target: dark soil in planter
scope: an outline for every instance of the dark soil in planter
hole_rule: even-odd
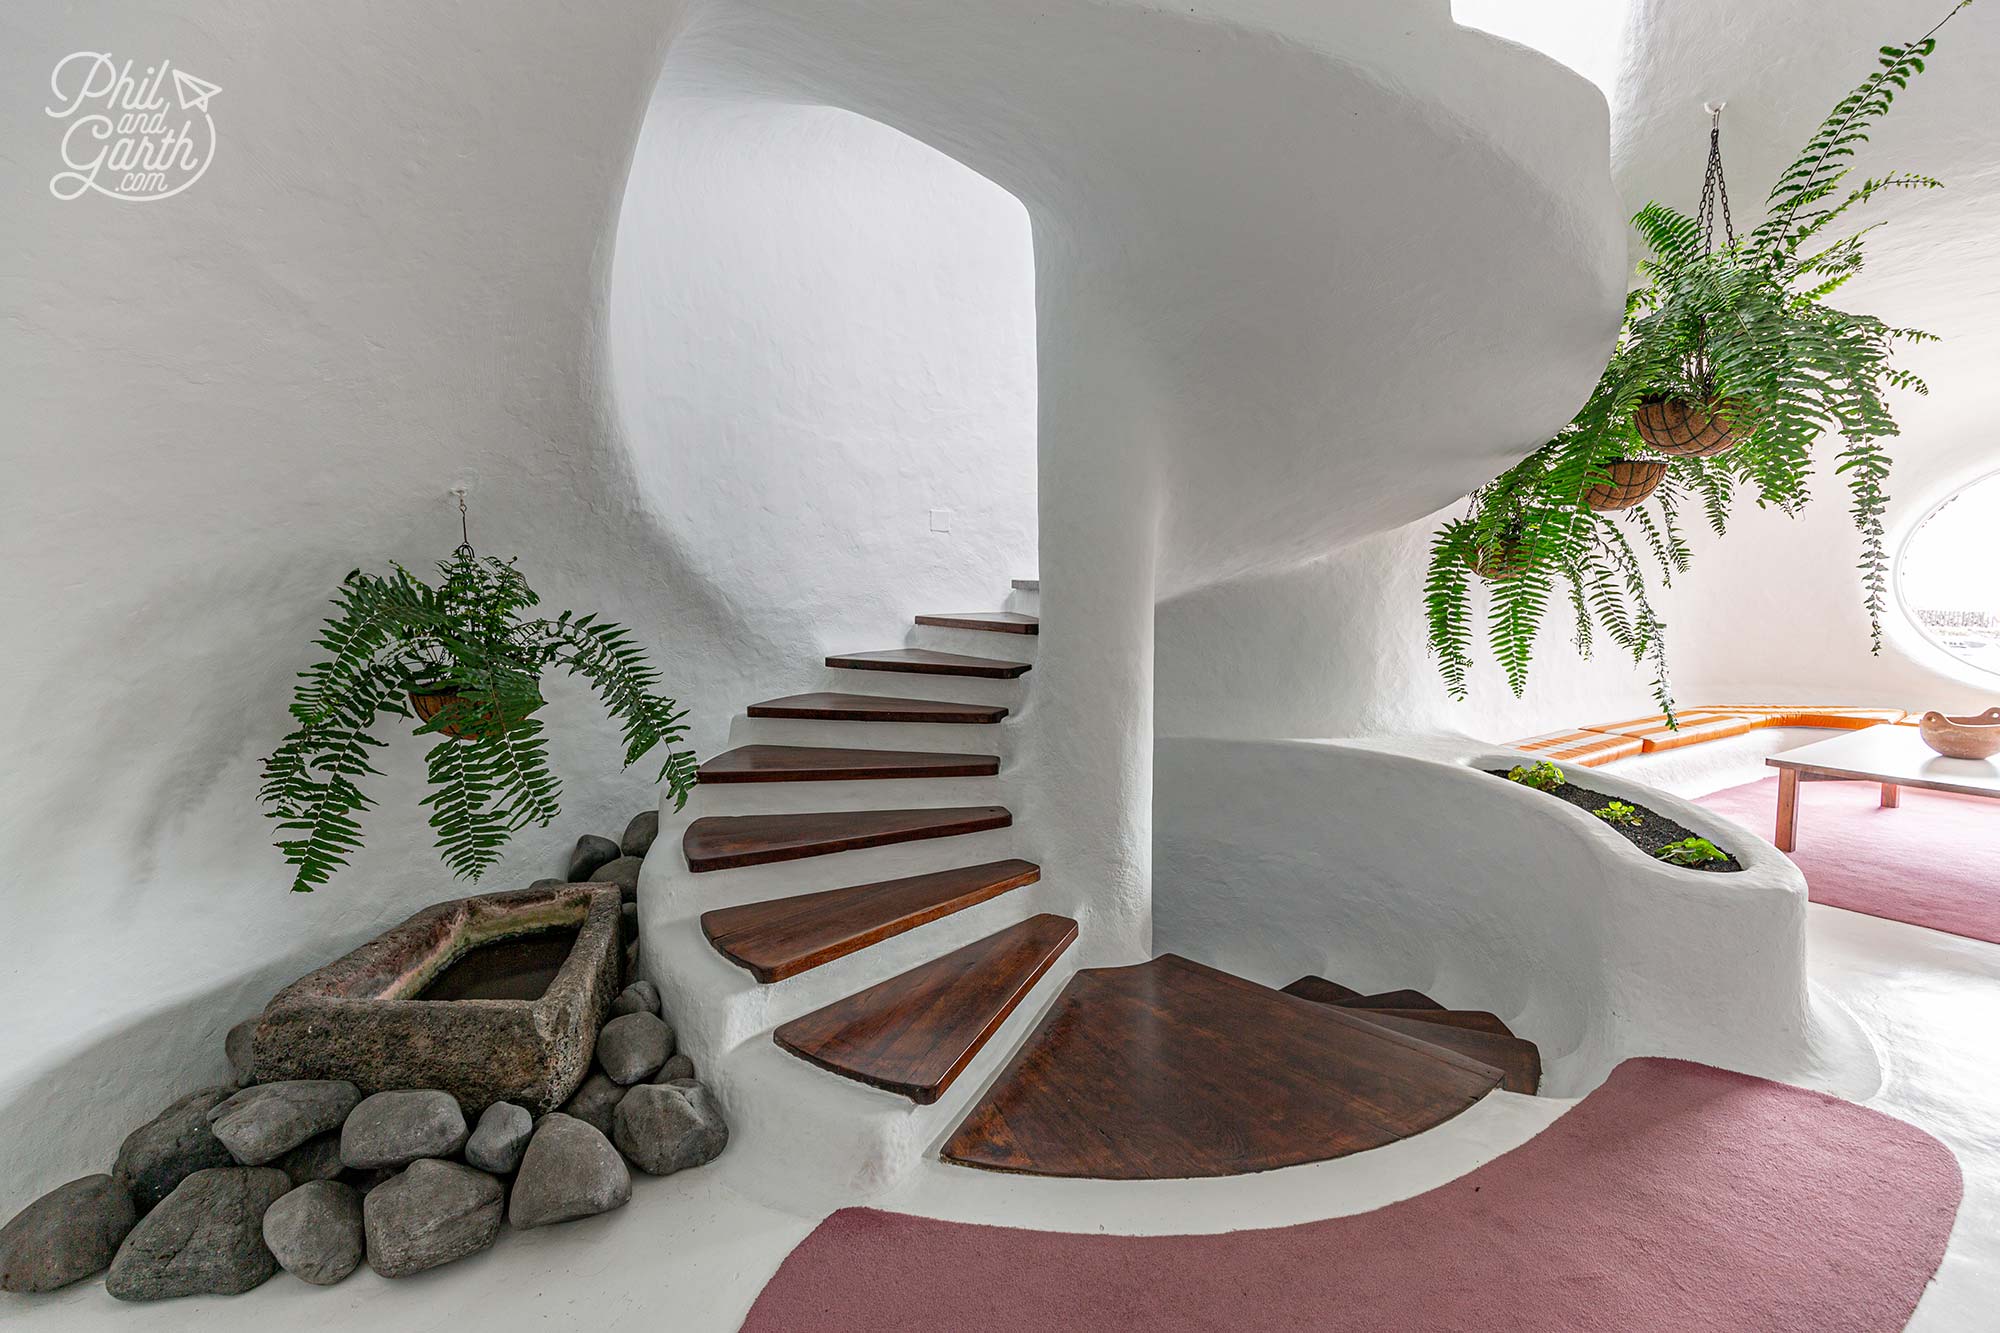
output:
[[[427,988],[412,998],[425,1001],[484,999],[539,1000],[547,991],[578,940],[578,928],[550,930],[500,940],[474,948],[448,966]]]
[[[1623,800],[1635,809],[1643,822],[1633,826],[1600,821],[1635,845],[1650,858],[1662,847],[1692,837],[1703,836],[1638,802],[1610,796],[1566,782],[1544,794],[1557,797],[1590,813],[1603,807],[1613,800]],[[1739,872],[1744,868],[1732,855],[1725,861],[1675,868],[1711,872]],[[1508,770],[1483,770],[1505,781]]]

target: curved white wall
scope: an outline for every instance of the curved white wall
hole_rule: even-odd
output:
[[[1545,1092],[1562,1097],[1585,1093],[1627,1055],[1665,1054],[1781,1076],[1810,1067],[1813,1026],[1805,977],[1805,886],[1796,866],[1731,822],[1612,774],[1590,774],[1593,788],[1656,808],[1731,849],[1746,868],[1729,874],[1688,871],[1651,861],[1585,811],[1476,770],[1505,763],[1504,755],[1474,743],[1399,741],[1373,747],[1314,742],[1167,739],[1159,744],[1155,915],[1159,946],[1276,986],[1313,973],[1365,990],[1420,989],[1453,1007],[1492,1010],[1542,1049]]]
[[[294,895],[255,798],[260,760],[287,728],[287,694],[337,579],[356,564],[428,566],[457,540],[450,485],[470,483],[474,543],[520,562],[549,605],[596,609],[634,628],[692,714],[696,746],[712,753],[753,690],[786,691],[827,649],[890,646],[914,611],[993,592],[1034,562],[1034,340],[1029,226],[1018,203],[962,166],[885,128],[834,111],[686,106],[684,128],[647,114],[681,7],[621,2],[574,12],[517,4],[482,13],[476,43],[441,13],[285,4],[215,13],[202,28],[109,3],[0,16],[0,71],[29,109],[1,122],[0,280],[14,317],[0,324],[12,413],[0,607],[17,632],[0,658],[0,870],[7,1019],[0,1046],[0,1213],[47,1186],[106,1165],[122,1134],[180,1091],[222,1078],[221,1033],[288,981],[427,903],[472,890],[441,869],[421,813],[421,745],[391,744],[357,863],[313,895]],[[33,98],[60,57],[83,47],[171,60],[216,82],[217,160],[195,189],[152,205],[50,197],[56,140]],[[558,870],[578,831],[616,831],[655,797],[649,773],[619,771],[617,738],[567,679],[552,684],[551,733],[568,794],[556,827],[524,834],[484,885],[512,887]],[[951,533],[929,532],[929,508],[954,509]]]
[[[915,611],[986,607],[1036,567],[1034,258],[1027,213],[1012,196],[957,162],[891,128],[838,109],[689,97],[679,68],[669,67],[640,136],[619,222],[610,296],[609,351],[622,434],[630,451],[636,497],[672,536],[686,578],[715,597],[731,650],[703,670],[717,692],[704,731],[718,745],[730,715],[759,696],[792,692],[827,652],[894,646]],[[948,511],[945,532],[932,531],[932,510]]]

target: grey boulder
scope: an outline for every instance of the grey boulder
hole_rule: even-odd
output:
[[[109,1264],[139,1217],[129,1191],[111,1175],[97,1174],[68,1182],[35,1200],[0,1229],[0,1290],[21,1293],[50,1292],[100,1272]]]
[[[659,830],[659,811],[656,807],[635,815],[628,824],[620,840],[619,849],[624,857],[644,858],[657,838]]]
[[[366,1194],[362,1204],[368,1264],[381,1276],[393,1278],[427,1270],[478,1252],[494,1243],[503,1220],[504,1189],[495,1177],[467,1166],[425,1158]]]
[[[662,1084],[682,1080],[691,1080],[696,1077],[695,1068],[691,1058],[683,1053],[677,1053],[667,1061],[649,1082]]]
[[[339,1127],[360,1100],[359,1090],[351,1082],[330,1080],[293,1080],[254,1085],[231,1096],[206,1112],[211,1129],[237,1161],[247,1166],[267,1163],[314,1137]]]
[[[329,1180],[315,1180],[299,1186],[276,1201],[262,1217],[262,1238],[279,1265],[294,1276],[314,1285],[334,1285],[352,1273],[363,1260],[365,1249],[361,1196],[352,1186]]]
[[[640,980],[624,988],[614,999],[609,1010],[609,1017],[614,1018],[629,1014],[645,1012],[658,1016],[661,1012],[661,1001],[657,989],[650,981]]]
[[[649,1012],[637,1012],[614,1018],[605,1024],[597,1037],[595,1055],[597,1063],[614,1083],[631,1085],[642,1081],[662,1067],[674,1050],[675,1040],[673,1030],[656,1015]]]
[[[229,1167],[200,1170],[189,1176],[130,1232],[114,1258],[106,1279],[108,1293],[121,1300],[142,1301],[206,1294],[235,1294],[252,1289],[267,1280],[276,1270],[276,1261],[263,1240],[261,1222],[266,1211],[294,1187],[284,1172],[268,1167]]]
[[[620,888],[623,902],[636,902],[637,887],[642,864],[642,858],[623,856],[603,866],[590,876],[590,881],[614,884]]]
[[[275,1160],[272,1164],[286,1173],[297,1186],[313,1181],[336,1179],[344,1168],[340,1153],[340,1133],[329,1132],[310,1140]]]
[[[469,1164],[481,1170],[504,1175],[517,1170],[533,1132],[534,1123],[531,1113],[523,1107],[508,1102],[495,1102],[484,1111],[465,1146],[465,1158]]]
[[[728,1129],[719,1106],[705,1087],[689,1079],[665,1084],[649,1084],[629,1090],[615,1111],[613,1137],[617,1147],[643,1171],[655,1175],[665,1175],[712,1161],[727,1145]]]
[[[607,838],[586,834],[579,838],[572,853],[567,874],[568,882],[588,881],[598,869],[620,857],[621,853],[618,844]]]
[[[468,1127],[458,1101],[450,1094],[433,1088],[383,1091],[361,1100],[347,1117],[341,1132],[340,1157],[345,1166],[359,1170],[403,1166],[422,1158],[445,1158],[454,1155],[467,1143]]]
[[[200,1090],[179,1099],[125,1138],[115,1160],[112,1176],[129,1191],[140,1214],[148,1213],[194,1170],[237,1165],[228,1148],[213,1133],[206,1114],[236,1091],[227,1086]]]
[[[592,1125],[608,1136],[612,1131],[613,1115],[616,1107],[625,1094],[626,1089],[614,1083],[602,1073],[593,1071],[561,1110],[565,1113]]]
[[[536,1128],[515,1180],[509,1207],[509,1220],[516,1229],[527,1229],[602,1213],[624,1205],[631,1197],[631,1175],[625,1163],[606,1136],[590,1124],[557,1111],[544,1116]]]
[[[248,1086],[254,1082],[254,1040],[261,1013],[234,1025],[225,1036],[225,1054],[238,1087]]]

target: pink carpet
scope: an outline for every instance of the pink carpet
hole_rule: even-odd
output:
[[[1624,1062],[1600,1089],[1531,1142],[1442,1188],[1370,1213],[1271,1230],[1204,1236],[1132,1237],[1041,1232],[943,1222],[858,1208],[833,1213],[789,1256],[748,1315],[745,1330],[828,1333],[892,1330],[1347,1330],[1388,1333],[1470,1329],[1849,1333],[1902,1329],[1941,1259],[1962,1190],[1954,1157],[1914,1126],[1820,1094],[1684,1062],[1648,1059]]]
[[[2000,801],[1910,789],[1902,790],[1900,809],[1880,810],[1878,784],[1850,782],[1802,782],[1796,850],[1789,855],[1805,875],[1812,902],[2000,944]],[[1701,797],[1700,803],[1768,838],[1774,830],[1778,778],[1774,777]]]

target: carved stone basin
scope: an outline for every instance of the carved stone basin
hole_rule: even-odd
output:
[[[263,1013],[254,1041],[257,1079],[346,1079],[367,1093],[400,1088],[436,1088],[451,1092],[470,1116],[496,1101],[513,1101],[538,1114],[555,1109],[571,1095],[587,1073],[597,1032],[619,984],[621,900],[617,886],[575,883],[469,897],[432,906],[279,992]]]

